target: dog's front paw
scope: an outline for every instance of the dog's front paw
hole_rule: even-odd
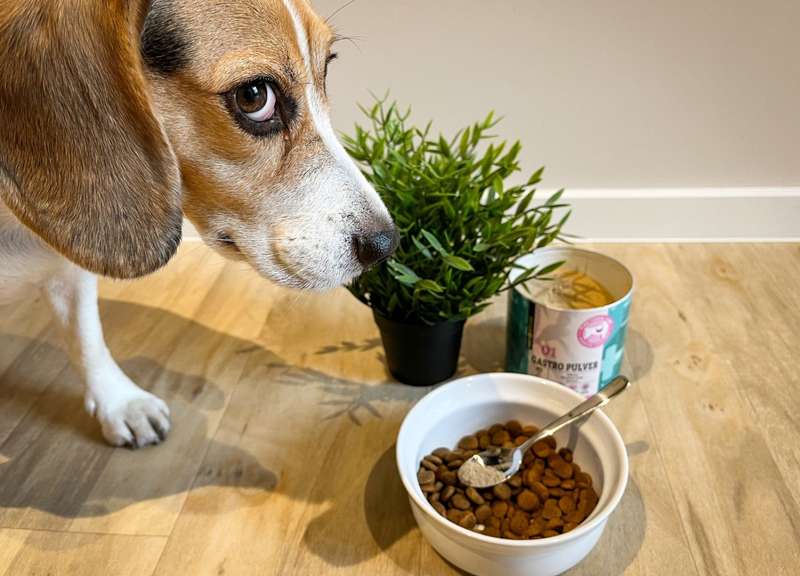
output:
[[[101,424],[103,436],[111,445],[138,448],[159,443],[164,440],[170,428],[170,414],[166,403],[154,395],[139,388],[126,378],[112,383],[106,382],[100,387],[92,387],[86,392],[85,405],[88,412],[96,417]]]

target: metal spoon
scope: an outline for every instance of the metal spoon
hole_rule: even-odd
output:
[[[625,376],[617,376],[606,387],[580,404],[564,415],[553,421],[518,447],[512,448],[493,448],[474,455],[461,465],[458,471],[458,477],[463,484],[479,488],[491,487],[507,480],[518,471],[522,463],[524,453],[534,444],[538,441],[553,434],[560,429],[592,413],[628,388],[630,383]]]

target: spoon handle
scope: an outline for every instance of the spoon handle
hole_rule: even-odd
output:
[[[524,454],[532,445],[541,439],[551,435],[560,429],[592,413],[599,408],[606,405],[609,401],[627,389],[630,384],[629,380],[624,376],[619,375],[615,378],[604,388],[562,416],[550,423],[516,449],[518,451]]]

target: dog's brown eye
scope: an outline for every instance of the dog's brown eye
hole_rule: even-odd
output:
[[[236,89],[235,96],[235,102],[236,106],[241,113],[250,120],[254,122],[264,122],[271,119],[274,116],[276,107],[276,96],[274,91],[268,83],[262,79],[248,84],[243,85]]]

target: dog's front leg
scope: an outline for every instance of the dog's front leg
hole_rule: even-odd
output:
[[[166,435],[170,426],[168,407],[162,400],[136,386],[124,373],[113,359],[104,342],[97,303],[97,281],[94,275],[66,262],[64,267],[47,281],[46,290],[48,299],[58,322],[63,329],[72,363],[79,372],[85,386],[85,406],[88,412],[99,420],[104,437],[111,445],[139,447],[160,442]]]

